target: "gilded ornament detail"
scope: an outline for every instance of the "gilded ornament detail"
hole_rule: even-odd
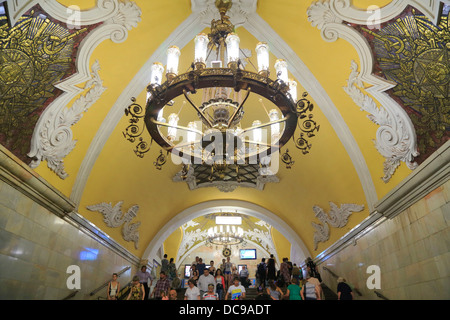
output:
[[[411,8],[394,21],[386,24],[378,32],[361,27],[362,31],[372,43],[378,64],[379,74],[398,84],[391,91],[391,95],[401,102],[414,125],[417,133],[418,148],[421,155],[416,161],[420,163],[441,145],[450,138],[450,58],[449,54],[450,46],[450,34],[448,13],[443,13],[439,23],[435,26],[425,15]]]

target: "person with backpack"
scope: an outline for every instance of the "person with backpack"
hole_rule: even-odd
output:
[[[259,282],[259,286],[263,287],[263,288],[265,287],[265,283],[267,276],[267,266],[265,262],[265,258],[262,258],[261,262],[258,264],[257,269],[257,278]]]

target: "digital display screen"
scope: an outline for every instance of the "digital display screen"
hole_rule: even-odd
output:
[[[240,249],[240,259],[243,260],[253,260],[257,259],[257,256],[256,249]]]

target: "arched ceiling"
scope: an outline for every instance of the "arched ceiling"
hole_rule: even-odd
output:
[[[375,143],[380,140],[380,123],[370,120],[370,110],[358,104],[358,94],[381,110],[389,110],[395,103],[380,92],[379,87],[390,88],[396,84],[378,77],[371,78],[371,47],[343,17],[346,12],[366,12],[366,1],[343,1],[352,5],[341,12],[333,6],[337,1],[262,0],[234,1],[234,6],[243,9],[229,16],[239,22],[236,30],[241,40],[241,48],[252,50],[251,62],[256,65],[254,49],[258,41],[267,41],[271,49],[271,65],[278,58],[285,58],[289,65],[290,76],[298,82],[298,95],[306,92],[314,107],[314,119],[321,127],[310,140],[312,147],[305,155],[290,141],[282,151],[288,149],[295,162],[291,169],[281,163],[277,175],[279,182],[266,184],[263,190],[239,187],[231,192],[223,192],[213,187],[190,190],[186,183],[171,181],[181,168],[169,160],[159,171],[153,164],[162,149],[155,144],[142,159],[133,153],[134,145],[125,139],[123,133],[130,121],[123,112],[134,96],[144,106],[151,63],[159,61],[165,64],[164,49],[174,43],[181,48],[180,70],[187,70],[193,59],[193,38],[199,31],[208,32],[208,18],[214,1],[187,0],[165,1],[150,0],[120,1],[103,1],[85,0],[76,2],[83,13],[101,9],[105,16],[96,15],[87,36],[73,46],[78,74],[59,82],[60,90],[71,94],[61,95],[53,103],[76,113],[75,107],[84,106],[84,110],[78,111],[69,127],[71,134],[70,141],[77,141],[66,148],[61,163],[67,176],[62,177],[47,165],[51,162],[43,157],[35,166],[36,172],[76,203],[78,212],[138,257],[142,257],[159,230],[185,209],[208,201],[221,200],[247,201],[267,209],[291,227],[314,257],[348,232],[375,211],[376,202],[399,184],[413,169],[414,159],[399,155],[398,164],[385,180],[385,168],[388,157]],[[139,222],[139,245],[123,240],[120,228],[106,227],[101,214],[86,208],[101,203],[119,204],[124,213],[135,204],[139,206],[135,220]],[[331,229],[329,239],[315,248],[314,237],[317,230],[311,223],[321,224],[313,208],[321,208],[325,212],[332,210],[334,204],[339,207],[345,204],[364,205],[363,211],[351,213],[345,226]],[[50,6],[48,1],[29,1],[51,16],[52,12],[63,12],[73,1],[60,0]],[[383,8],[390,6],[400,14],[418,1],[371,0],[371,4]],[[264,116],[263,110],[256,97],[248,102],[248,113]],[[356,86],[350,84],[352,61],[362,76]],[[409,155],[416,150],[415,131],[408,135]],[[325,29],[334,27],[341,33],[336,39],[327,39]],[[343,87],[356,89],[351,96]],[[172,108],[179,110],[181,102],[177,102]],[[109,10],[119,4],[114,14]],[[409,122],[401,126],[414,128]]]

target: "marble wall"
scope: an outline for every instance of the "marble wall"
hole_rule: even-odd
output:
[[[444,183],[439,187],[392,219],[387,219],[369,232],[357,240],[355,244],[348,245],[338,253],[323,261],[318,265],[324,282],[335,291],[337,286],[336,278],[322,267],[326,267],[337,275],[344,278],[361,292],[361,296],[356,295],[356,299],[366,300],[379,299],[373,291],[377,290],[390,300],[429,300],[433,299],[446,300],[450,299],[450,255],[449,251],[450,241],[449,225],[450,221],[450,180]],[[376,265],[380,267],[381,289],[368,289],[366,284],[367,280],[374,272],[367,273],[367,268],[371,265]]]
[[[0,180],[0,299],[43,300],[58,300],[63,299],[75,291],[67,288],[67,280],[73,273],[67,273],[67,268],[72,265],[80,266],[81,289],[72,299],[96,299],[100,297],[106,297],[106,289],[101,290],[94,296],[88,295],[111,278],[112,273],[117,273],[126,268],[131,267],[119,277],[119,281],[123,286],[129,282],[137,269],[133,263],[73,224],[59,217],[6,183]]]

